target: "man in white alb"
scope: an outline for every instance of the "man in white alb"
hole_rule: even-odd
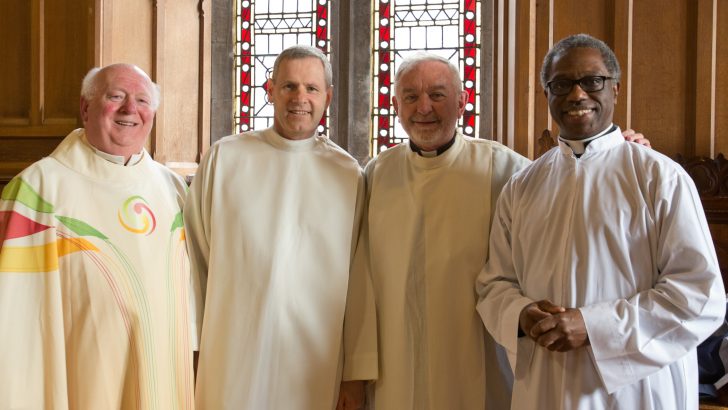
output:
[[[419,53],[404,59],[396,74],[394,104],[399,119],[411,141],[383,151],[366,166],[368,208],[362,220],[362,229],[353,267],[345,327],[345,365],[340,408],[355,408],[361,403],[363,384],[356,380],[374,380],[374,406],[378,409],[483,409],[487,401],[496,408],[507,407],[510,394],[507,364],[499,367],[494,344],[485,332],[475,310],[474,280],[485,262],[492,207],[502,187],[511,175],[529,163],[527,159],[496,142],[465,137],[457,129],[457,120],[464,113],[466,97],[458,71],[448,60],[433,54]]]
[[[559,144],[513,178],[503,188],[494,217],[488,263],[477,281],[478,310],[489,332],[506,349],[515,375],[512,399],[512,409],[693,409],[698,408],[696,346],[723,322],[726,300],[718,264],[699,197],[690,177],[678,164],[661,154],[638,145],[625,143],[619,128],[611,122],[619,88],[620,68],[612,50],[598,39],[582,34],[564,38],[549,51],[542,64],[541,79],[553,118],[560,128]]]
[[[204,298],[204,307],[196,395],[197,409],[323,409],[335,407],[341,372],[342,331],[351,255],[358,228],[359,205],[363,199],[363,179],[357,161],[327,138],[317,135],[317,127],[332,97],[332,72],[327,58],[316,48],[296,46],[284,50],[277,58],[268,85],[268,98],[275,108],[272,128],[226,137],[215,144],[204,157],[193,181],[184,211],[193,275],[199,280]]]

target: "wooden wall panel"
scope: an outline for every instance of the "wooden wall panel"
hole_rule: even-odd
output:
[[[51,153],[64,137],[39,137],[29,138],[24,136],[20,137],[11,137],[3,138],[0,148],[0,156],[4,161],[0,162],[0,168],[6,171],[13,168],[6,166],[2,166],[7,163],[5,160],[11,159],[15,166],[21,166],[24,168],[26,164],[31,163]]]
[[[49,155],[61,141],[63,137],[41,137],[29,138],[25,136],[19,137],[5,137],[0,139],[0,190],[19,172],[32,163],[45,156]]]
[[[632,71],[633,59],[632,38],[634,21],[633,18],[633,0],[615,0],[614,5],[614,12],[613,43],[610,43],[620,64],[621,68],[620,91],[614,113],[614,122],[624,129],[632,128]]]
[[[687,66],[688,77],[686,95],[687,124],[690,128],[685,140],[685,154],[691,153],[703,156],[713,156],[715,102],[714,98],[715,74],[715,23],[714,14],[716,1],[710,0],[696,3],[695,18],[688,23],[694,23],[695,27],[689,29],[688,49],[690,50],[688,59],[694,63]],[[690,104],[691,99],[694,103]]]
[[[88,6],[86,1],[69,0],[46,1],[43,21],[45,33],[43,67],[43,123],[82,124],[78,121],[79,105],[79,95],[82,79],[85,74],[92,66],[92,50],[88,50],[87,36],[89,31],[87,13]]]
[[[536,26],[534,73],[534,127],[531,138],[538,139],[544,130],[551,128],[551,121],[547,101],[544,95],[544,91],[540,81],[540,72],[542,63],[545,55],[553,43],[553,29],[550,24],[555,0],[538,0],[536,3],[536,18],[535,22]]]
[[[101,65],[124,62],[137,65],[151,75],[153,74],[154,23],[153,17],[154,2],[147,0],[131,0],[119,1],[103,0],[103,31],[102,58]]]
[[[693,0],[664,0],[659,10],[660,18],[655,18],[655,2],[634,2],[633,56],[632,75],[632,126],[648,136],[653,142],[653,148],[669,154],[682,153],[689,155],[694,154],[685,150],[687,137],[693,134],[690,124],[690,93],[694,93],[694,72],[689,71],[689,65],[694,64],[694,55],[689,48],[690,25],[687,16],[694,16],[695,6]]]
[[[534,118],[534,103],[536,99],[536,82],[538,59],[535,52],[536,30],[535,26],[536,16],[536,0],[523,0],[518,2],[516,21],[528,20],[528,25],[521,24],[516,27],[515,65],[516,69],[515,76],[517,80],[515,85],[514,126],[514,135],[525,136],[527,138],[515,138],[514,149],[520,152],[524,152],[526,156],[533,157],[535,140],[533,136]]]
[[[565,37],[572,34],[585,33],[592,35],[601,39],[609,44],[613,43],[613,37],[611,28],[613,27],[613,0],[591,0],[587,2],[580,0],[554,0],[553,33],[553,41],[556,42]]]
[[[722,0],[717,2],[716,48],[716,66],[714,95],[715,101],[715,129],[714,133],[715,139],[715,154],[722,153],[728,156],[728,2]]]
[[[536,57],[535,48],[537,31],[535,27],[537,0],[505,1],[501,0],[494,4],[492,19],[499,32],[495,33],[496,40],[491,43],[492,51],[488,50],[486,54],[491,55],[495,62],[492,68],[491,86],[484,91],[482,97],[492,101],[493,112],[492,117],[492,138],[526,155],[532,155],[534,138],[530,138],[534,120],[534,109],[533,105],[535,88],[534,71]],[[491,135],[485,135],[484,138],[491,138]]]
[[[197,149],[198,141],[195,137],[200,121],[197,104],[189,104],[190,101],[199,101],[199,87],[200,67],[197,63],[200,47],[199,30],[191,30],[190,27],[199,27],[200,13],[197,7],[197,1],[186,1],[185,7],[166,8],[164,18],[165,22],[163,31],[164,45],[161,51],[158,72],[164,96],[161,106],[157,114],[157,135],[154,156],[159,162],[176,161],[194,162],[197,158]]]
[[[29,122],[30,96],[31,36],[31,3],[26,1],[8,0],[0,0],[0,53],[0,78],[4,79],[0,83],[0,124],[22,124]]]

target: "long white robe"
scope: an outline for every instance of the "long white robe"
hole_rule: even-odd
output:
[[[487,401],[496,409],[507,406],[510,392],[508,382],[500,373],[492,339],[484,340],[487,336],[475,310],[476,299],[473,284],[486,259],[491,213],[500,190],[511,175],[528,164],[527,159],[495,142],[465,137],[458,133],[453,146],[439,156],[432,158],[420,157],[405,144],[391,148],[372,160],[366,167],[368,205],[355,258],[345,325],[345,380],[375,380],[375,409],[484,409]]]
[[[317,136],[298,141],[285,140],[272,129],[225,137],[212,147],[203,159],[192,185],[184,212],[193,273],[199,278],[205,299],[195,401],[199,409],[327,409],[335,406],[340,378],[342,329],[351,256],[358,227],[357,206],[364,193],[361,169],[353,158],[326,138]]]
[[[189,315],[190,281],[181,210],[187,187],[179,176],[155,162],[144,152],[141,160],[132,166],[114,164],[100,157],[86,141],[84,131],[80,128],[68,135],[52,154],[27,168],[4,188],[0,202],[0,394],[0,409],[193,409],[192,340]]]
[[[489,332],[507,349],[515,374],[512,409],[697,409],[697,371],[695,347],[722,322],[725,309],[725,293],[709,231],[694,184],[682,168],[667,157],[637,144],[625,143],[619,129],[590,143],[578,160],[563,142],[509,181],[501,194],[491,234],[490,258],[478,281],[478,310]],[[551,352],[526,337],[517,338],[519,314],[528,303],[545,299],[566,307],[581,309],[591,345],[564,353]]]

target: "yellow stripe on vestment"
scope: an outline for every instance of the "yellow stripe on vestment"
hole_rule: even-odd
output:
[[[54,271],[58,269],[58,258],[74,252],[89,250],[94,251],[98,250],[95,246],[85,239],[79,238],[62,238],[55,242],[36,246],[20,247],[4,246],[0,252],[0,272],[27,273],[38,273]]]
[[[100,250],[97,247],[87,240],[82,238],[62,238],[57,241],[58,254],[58,258],[74,252],[85,251],[96,251]]]

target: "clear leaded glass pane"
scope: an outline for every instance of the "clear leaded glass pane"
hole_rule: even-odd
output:
[[[268,103],[266,83],[272,71],[276,56],[287,47],[297,44],[315,46],[328,55],[330,41],[328,32],[330,0],[235,0],[235,44],[234,69],[235,84],[234,119],[236,132],[242,132],[252,129],[265,129],[273,124],[273,106]],[[318,131],[325,132],[327,127],[327,116],[325,114]]]
[[[476,0],[373,0],[373,86],[372,95],[373,121],[372,156],[389,147],[406,140],[406,135],[400,124],[396,120],[392,104],[391,95],[394,89],[394,74],[402,59],[413,52],[426,50],[445,57],[458,67],[463,78],[465,89],[469,95],[464,115],[459,124],[464,134],[475,137],[478,126],[479,88],[479,63],[480,57],[478,40],[480,36],[480,2]]]

